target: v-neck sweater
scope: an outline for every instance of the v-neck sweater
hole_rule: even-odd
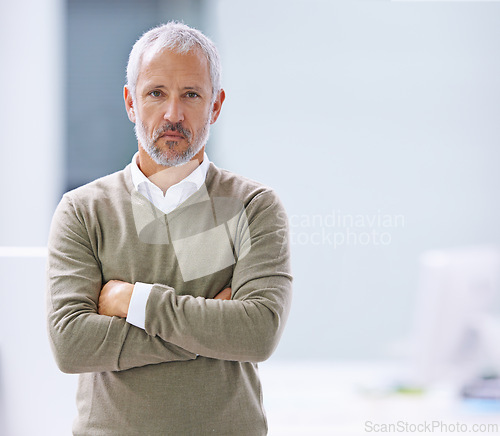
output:
[[[78,414],[73,427],[74,435],[102,436],[123,435],[266,435],[267,428],[257,364],[269,357],[277,345],[287,318],[291,301],[291,282],[288,222],[283,206],[274,191],[258,183],[217,167],[211,162],[203,187],[171,213],[165,215],[134,189],[129,165],[123,170],[66,193],[57,207],[52,223],[49,240],[47,305],[49,336],[57,363],[63,372],[80,373],[77,397]],[[145,330],[135,327],[121,318],[99,315],[97,309],[98,297],[103,284],[112,279],[153,284],[146,308]],[[214,300],[214,296],[228,285],[233,289],[230,301]]]

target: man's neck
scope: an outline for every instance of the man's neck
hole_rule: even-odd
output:
[[[204,155],[204,147],[188,162],[183,165],[175,167],[166,167],[155,163],[143,148],[139,146],[139,155],[138,166],[141,171],[150,181],[161,189],[164,194],[172,186],[184,179],[190,174],[202,163]]]

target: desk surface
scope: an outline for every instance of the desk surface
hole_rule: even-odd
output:
[[[342,436],[378,434],[391,435],[430,434],[434,435],[467,434],[500,435],[500,409],[497,403],[494,409],[462,400],[453,386],[442,384],[421,393],[399,393],[390,388],[407,377],[405,365],[385,362],[346,362],[342,363],[314,362],[271,362],[260,364],[260,370],[269,425],[269,436],[293,436],[338,435]]]

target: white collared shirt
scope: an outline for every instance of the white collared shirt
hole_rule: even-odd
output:
[[[176,184],[171,186],[164,195],[161,189],[150,181],[141,171],[137,163],[138,157],[137,152],[132,159],[131,166],[132,179],[134,186],[139,193],[145,197],[157,208],[165,213],[169,213],[175,209],[197,191],[204,184],[210,162],[206,153],[201,164],[185,178]]]
[[[198,191],[205,182],[210,162],[206,153],[201,164],[191,173],[185,178],[176,184],[167,189],[164,195],[161,189],[155,185],[142,173],[137,163],[138,157],[137,152],[132,159],[131,166],[131,172],[133,184],[136,190],[153,204],[158,209],[165,213],[170,213],[191,196]],[[128,309],[127,322],[140,328],[145,329],[145,314],[147,301],[153,285],[139,282],[136,282],[134,288]]]

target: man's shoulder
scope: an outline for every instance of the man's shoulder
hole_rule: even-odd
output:
[[[209,192],[212,197],[217,197],[230,198],[234,199],[246,209],[248,214],[264,210],[284,211],[284,208],[277,194],[274,189],[262,183],[228,170],[219,168],[215,165],[212,162],[207,177],[207,187]]]
[[[63,196],[75,203],[86,203],[108,198],[113,197],[118,198],[122,195],[126,195],[130,194],[131,186],[131,178],[129,165],[123,169],[108,175],[99,178],[86,184],[69,191]]]
[[[218,196],[226,196],[237,197],[244,201],[250,201],[256,197],[266,193],[269,195],[276,195],[273,189],[267,186],[262,183],[241,175],[225,169],[220,168],[211,163],[207,177],[208,190]]]

